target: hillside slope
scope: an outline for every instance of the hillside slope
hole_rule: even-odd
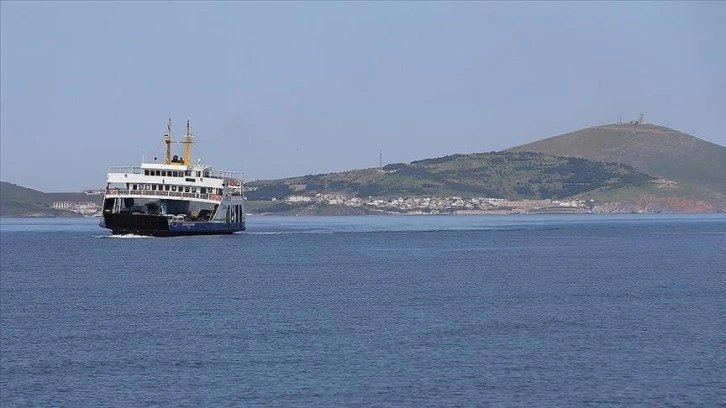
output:
[[[1,217],[50,216],[75,217],[79,215],[70,211],[52,209],[52,205],[54,201],[90,201],[101,204],[101,196],[88,196],[82,193],[46,193],[17,185],[9,182],[2,181],[0,184],[0,215]]]
[[[583,129],[506,150],[513,152],[529,151],[567,157],[576,157],[627,164],[653,176],[660,177],[690,186],[709,190],[718,194],[721,198],[726,196],[726,147],[721,146],[666,127],[648,124],[613,124]]]
[[[462,154],[418,161],[407,164],[392,164],[380,169],[370,169],[273,180],[248,182],[246,186],[249,190],[246,194],[249,200],[262,200],[281,199],[292,195],[311,196],[318,194],[337,195],[351,197],[413,197],[417,196],[440,197],[447,196],[503,198],[510,199],[555,199],[569,197],[597,189],[606,189],[648,185],[652,178],[628,166],[615,163],[604,163],[584,159],[557,157],[532,152],[518,153],[495,153]]]

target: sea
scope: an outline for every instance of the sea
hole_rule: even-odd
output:
[[[726,407],[726,215],[583,215],[290,217],[248,216],[246,232],[227,236],[162,238],[112,236],[98,225],[98,218],[62,219],[0,219],[0,406],[103,407],[627,407]]]

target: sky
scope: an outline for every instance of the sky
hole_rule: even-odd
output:
[[[109,166],[136,166],[164,153],[163,137],[169,117],[173,121],[175,138],[180,139],[188,119],[195,137],[192,157],[217,169],[241,172],[248,181],[376,167],[382,151],[384,165],[461,153],[497,151],[586,127],[635,119],[643,112],[645,121],[669,127],[723,146],[726,141],[726,2],[495,2],[331,1],[114,2],[4,1],[0,1],[0,180],[47,192],[64,192],[103,187]]]

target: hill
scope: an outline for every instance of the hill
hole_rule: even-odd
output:
[[[623,163],[655,177],[673,181],[683,186],[682,191],[673,192],[678,195],[693,195],[720,200],[726,198],[726,147],[721,146],[666,127],[649,124],[613,124],[583,129],[506,150],[512,152],[530,151],[559,156],[584,158],[601,161]]]
[[[5,217],[25,217],[29,216],[46,217],[75,217],[80,215],[70,211],[60,210],[52,208],[53,201],[90,201],[101,204],[101,196],[88,196],[82,193],[46,193],[24,187],[8,182],[2,181],[0,184],[0,216]]]
[[[557,206],[563,211],[630,212],[726,212],[726,148],[665,127],[647,124],[614,124],[583,129],[498,152],[459,154],[405,163],[390,164],[384,167],[270,180],[259,180],[245,183],[249,211],[295,214],[370,214],[401,211],[446,212],[508,209],[514,211],[558,211]],[[100,205],[101,197],[74,193],[46,193],[3,182],[0,191],[0,216],[62,216],[70,213],[52,209],[52,201],[93,201]]]
[[[460,154],[408,163],[391,164],[379,169],[370,169],[296,177],[278,180],[265,180],[246,183],[248,200],[277,200],[292,196],[336,195],[346,197],[443,197],[447,196],[474,197],[490,197],[514,200],[527,199],[562,199],[597,189],[646,186],[653,178],[624,164],[598,162],[586,159],[559,157],[529,152],[490,152],[492,153]]]

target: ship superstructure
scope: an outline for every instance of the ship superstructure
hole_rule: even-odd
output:
[[[142,163],[137,167],[111,167],[108,172],[103,204],[103,215],[101,226],[111,230],[113,234],[128,234],[162,236],[213,234],[227,234],[245,230],[245,216],[243,182],[241,175],[237,172],[214,170],[211,166],[191,163],[191,146],[193,142],[189,121],[183,141],[184,151],[182,158],[171,153],[173,143],[171,119],[164,136],[165,150],[164,163]]]

